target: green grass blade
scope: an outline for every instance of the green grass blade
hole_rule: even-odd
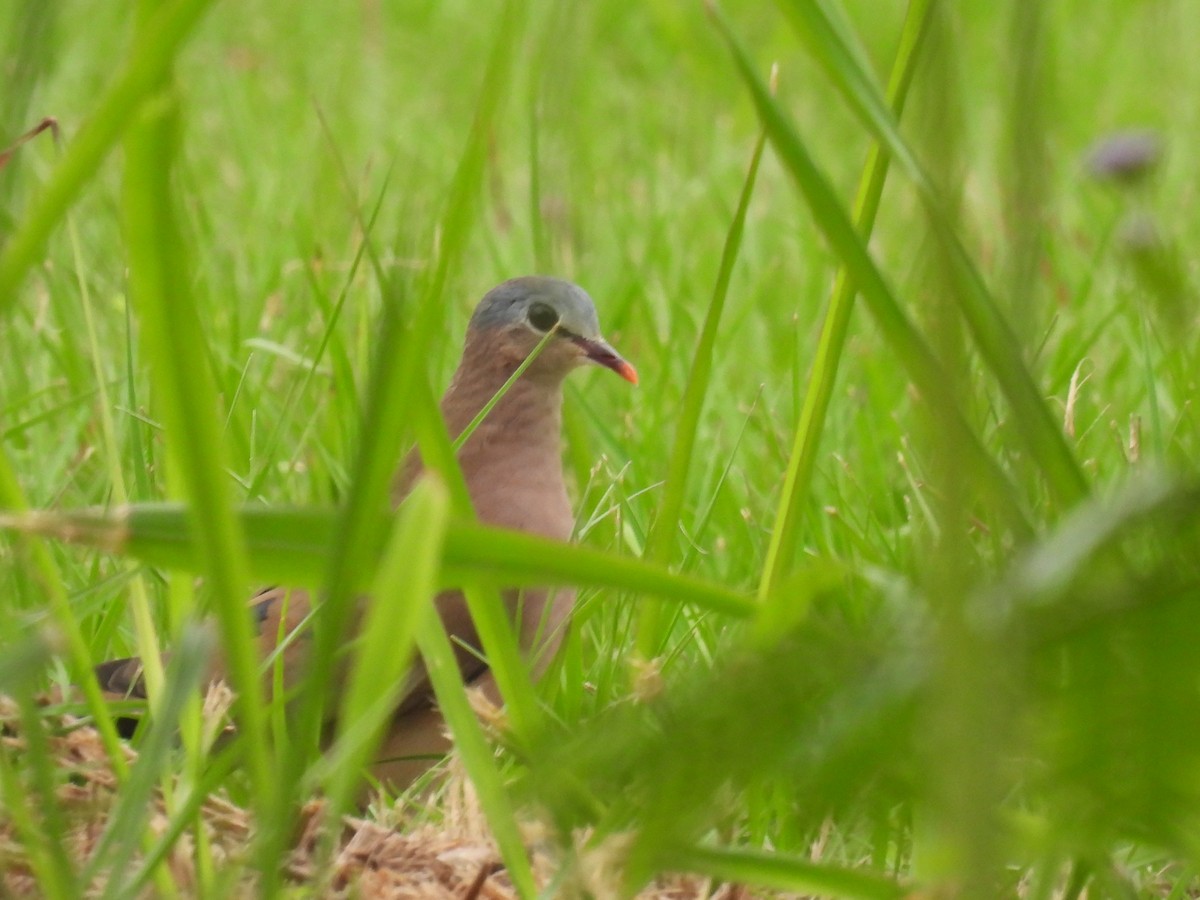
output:
[[[446,571],[451,574],[461,569],[465,573],[485,572],[494,582],[529,584],[570,584],[641,592],[685,603],[690,603],[737,617],[749,616],[754,608],[751,599],[733,589],[692,576],[675,574],[666,569],[629,558],[556,542],[530,535],[472,524],[457,523],[448,534],[446,552]]]
[[[327,583],[327,593],[318,618],[313,649],[313,672],[299,721],[295,751],[302,756],[315,751],[329,698],[328,680],[322,677],[345,637],[357,573],[364,569],[383,523],[388,504],[389,488],[407,423],[413,418],[411,405],[399,402],[397,398],[422,398],[415,389],[423,376],[419,370],[429,356],[435,327],[442,309],[449,271],[461,257],[478,202],[489,133],[511,81],[511,63],[526,14],[522,3],[511,0],[502,9],[471,129],[436,236],[438,250],[432,273],[417,292],[412,320],[405,328],[395,283],[381,284],[387,298],[362,430],[362,437],[343,521],[336,534]]]
[[[474,219],[479,213],[492,136],[510,94],[515,75],[515,68],[530,12],[526,0],[508,0],[502,10],[468,139],[452,183],[446,209],[440,226],[439,243],[433,275],[424,290],[414,332],[429,335],[430,312],[443,302],[450,271],[463,260]],[[485,581],[465,584],[464,595],[473,622],[517,734],[526,736],[537,730],[541,715],[514,630],[494,587]],[[416,433],[422,455],[450,486],[456,518],[473,518],[456,460],[447,451],[444,428],[426,416],[421,419],[427,426]]]
[[[130,416],[127,429],[129,446],[130,464],[133,470],[135,488],[134,499],[143,502],[152,499],[153,493],[149,473],[154,469],[152,452],[143,439],[141,422],[135,416]],[[127,299],[123,307],[125,328],[124,329],[124,368],[127,385],[126,398],[127,410],[137,410],[139,405],[137,401],[134,330],[131,307]]]
[[[76,276],[87,334],[87,338],[98,395],[98,412],[108,468],[108,477],[113,499],[117,505],[126,504],[129,499],[120,463],[121,458],[105,373],[102,369],[103,354],[99,342],[91,292],[84,274],[84,262],[77,228],[73,217],[68,213],[66,217]],[[143,670],[149,701],[152,708],[157,704],[163,681],[162,657],[149,598],[143,579],[136,572],[130,580],[130,607],[134,621],[138,653],[143,661]]]
[[[690,603],[737,618],[749,618],[756,606],[745,593],[692,575],[677,573],[645,561],[470,522],[452,520],[447,527],[441,588],[461,586],[465,581],[481,579],[511,587],[578,585],[633,591],[681,603]],[[114,511],[38,512],[0,515],[0,528],[50,537],[133,557],[154,566],[185,571],[203,571],[203,559],[186,509],[176,504],[141,504]],[[241,508],[241,517],[251,574],[263,583],[318,584],[328,564],[330,541],[341,520],[339,511],[328,508],[272,509],[254,505]],[[368,576],[360,573],[351,584],[356,592],[368,589]],[[368,571],[382,549],[377,543],[368,553]]]
[[[158,103],[131,129],[125,143],[126,173],[123,204],[130,272],[130,293],[142,328],[142,343],[156,388],[157,410],[165,426],[172,469],[184,489],[199,556],[210,585],[230,683],[237,694],[235,707],[247,769],[253,786],[264,847],[279,839],[274,809],[278,781],[269,762],[264,699],[251,620],[246,614],[248,576],[241,523],[233,513],[215,391],[206,350],[205,334],[190,290],[191,276],[176,221],[170,163],[175,154],[176,122],[172,99],[161,94]],[[275,862],[265,852],[258,864],[267,883],[277,876]]]
[[[1079,465],[1026,365],[1019,339],[1003,315],[953,227],[953,222],[931,179],[899,131],[897,121],[881,91],[848,50],[818,4],[792,1],[781,4],[798,34],[829,75],[842,96],[903,169],[917,188],[937,237],[949,254],[954,276],[959,286],[960,306],[978,348],[1009,403],[1019,426],[1016,430],[1039,465],[1048,484],[1066,506],[1071,506],[1088,495],[1089,488]]]
[[[472,419],[458,436],[453,439],[452,448],[457,453],[479,426],[508,392],[515,383],[541,353],[545,347],[558,333],[557,324],[544,335],[527,357],[523,360],[495,393]]]
[[[417,321],[408,329],[410,346],[421,348],[420,357],[430,347],[430,339],[415,336],[431,333],[434,323],[431,315],[439,308],[450,271],[463,252],[482,185],[488,141],[508,89],[512,46],[518,42],[526,12],[522,4],[510,3],[503,12],[469,137],[450,188],[450,197],[436,233],[438,243],[433,274],[423,287],[417,306]],[[469,495],[454,453],[541,350],[548,338],[541,343],[452,444],[425,375],[416,369],[414,374],[394,370],[397,377],[413,377],[405,389],[398,384],[389,390],[393,395],[412,397],[408,410],[425,466],[445,481],[456,516],[464,520],[474,517]],[[537,726],[539,710],[514,632],[492,587],[473,583],[462,586],[480,640],[507,706],[514,732],[527,733]],[[387,284],[389,279],[370,237],[371,229],[355,211],[367,237],[365,245],[380,284]],[[345,190],[349,196],[352,188],[344,166],[339,166]]]
[[[822,328],[790,455],[783,488],[760,582],[760,600],[769,595],[792,568],[799,519],[805,507],[843,350],[847,339],[856,287],[844,262],[839,268]],[[909,3],[889,83],[889,101],[899,117],[915,72],[928,15],[929,1]],[[876,142],[871,148],[860,179],[853,212],[854,226],[865,241],[872,232],[887,174],[889,158]]]
[[[467,698],[451,643],[438,616],[426,616],[418,621],[417,639],[440,710],[452,734],[465,768],[470,776],[505,864],[520,897],[531,898],[537,894],[532,872],[516,821],[515,813],[496,767],[491,747]]]
[[[675,437],[670,452],[662,496],[646,545],[645,559],[662,564],[669,563],[674,553],[679,525],[687,493],[688,478],[694,455],[700,419],[711,378],[714,348],[718,335],[731,277],[741,244],[745,221],[767,137],[764,131],[756,141],[734,215],[725,239],[716,282],[697,344],[675,427]],[[662,607],[651,604],[643,607],[639,617],[636,650],[643,658],[649,659],[658,654],[664,635]]]
[[[124,896],[127,877],[136,874],[133,858],[142,849],[148,809],[153,805],[156,786],[166,777],[172,765],[180,719],[204,677],[215,643],[213,636],[200,629],[185,629],[175,646],[164,680],[164,691],[159,709],[150,721],[148,734],[140,746],[137,760],[110,816],[104,833],[88,865],[89,879],[102,873],[107,875],[104,897]]]
[[[378,600],[367,609],[339,713],[339,736],[323,762],[331,770],[326,789],[331,819],[336,821],[358,787],[362,771],[376,749],[385,724],[391,719],[405,684],[404,676],[409,666],[420,619],[431,617],[449,503],[445,489],[437,481],[425,480],[418,484],[397,518],[369,594]]]
[[[809,206],[815,222],[835,251],[842,259],[851,279],[857,284],[884,337],[931,410],[936,411],[940,426],[949,430],[971,458],[987,498],[1013,528],[1026,535],[1029,531],[1026,515],[1017,502],[1019,496],[966,421],[948,385],[951,380],[896,299],[826,179],[818,171],[809,152],[756,73],[746,53],[720,16],[717,23],[777,152]]]
[[[845,102],[878,134],[888,134],[888,140],[884,141],[890,153],[908,173],[921,173],[921,168],[915,156],[896,130],[897,117],[893,111],[895,107],[883,95],[870,72],[863,67],[864,60],[844,41],[845,29],[829,17],[823,3],[797,0],[777,0],[777,6],[781,9],[808,50],[831,78]],[[905,30],[914,27],[921,30],[930,5],[929,0],[915,0],[907,5]]]

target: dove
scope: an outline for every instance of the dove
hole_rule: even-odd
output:
[[[559,278],[528,275],[507,281],[487,292],[469,320],[461,361],[439,405],[450,436],[460,435],[546,337],[547,343],[458,449],[458,459],[475,513],[481,523],[563,541],[570,539],[575,521],[562,464],[563,381],[575,369],[589,364],[607,368],[634,385],[639,381],[635,368],[602,338],[594,302],[581,287]],[[408,676],[410,689],[392,716],[371,775],[380,782],[402,790],[449,750],[449,738],[420,663]],[[250,602],[262,660],[273,659],[281,642],[284,687],[295,686],[304,674],[309,641],[295,639],[294,631],[307,627],[314,597],[306,590],[277,586],[260,591]],[[535,675],[544,670],[558,649],[575,597],[571,589],[502,590],[504,603],[517,631],[519,643]],[[448,589],[433,600],[453,643],[464,684],[481,689],[495,703],[499,698],[462,593]],[[139,658],[111,660],[94,667],[104,694],[114,699],[145,698],[145,687]],[[392,504],[398,506],[424,472],[419,454],[414,449],[402,462],[392,483]],[[213,659],[209,680],[221,679],[221,660]],[[117,724],[130,735],[137,720],[123,717]]]

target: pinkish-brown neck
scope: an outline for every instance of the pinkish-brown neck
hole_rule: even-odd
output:
[[[459,450],[459,459],[478,518],[484,523],[533,532],[561,540],[569,539],[573,520],[562,473],[562,378],[540,378],[527,370],[504,394]],[[511,364],[484,354],[468,351],[440,405],[451,437],[456,439],[505,383],[513,370]]]

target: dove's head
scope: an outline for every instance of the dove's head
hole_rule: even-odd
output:
[[[628,381],[637,384],[637,371],[601,337],[596,309],[591,298],[583,289],[568,281],[546,276],[527,276],[509,280],[494,288],[482,299],[471,318],[468,330],[468,348],[475,339],[487,346],[489,355],[502,357],[505,366],[515,368],[549,335],[547,342],[527,371],[530,376],[560,379],[577,366],[590,362],[609,368]]]

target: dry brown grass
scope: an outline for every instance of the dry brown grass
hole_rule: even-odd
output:
[[[444,898],[514,899],[515,895],[468,780],[451,764],[444,787],[432,801],[438,808],[421,810],[418,817],[392,805],[367,818],[345,817],[332,860],[319,858],[322,802],[314,799],[303,810],[293,848],[283,864],[286,878],[295,885],[320,886],[321,896],[440,900]],[[64,843],[69,857],[82,865],[96,851],[121,790],[96,731],[73,715],[46,713],[50,747],[62,779],[56,794],[67,833]],[[619,897],[620,847],[612,844],[586,853],[576,847],[578,863],[563,877],[561,852],[542,826],[530,821],[525,828],[526,841],[540,886],[555,884],[559,896]],[[244,857],[254,831],[249,812],[218,793],[206,798],[197,821],[217,866],[234,865]],[[37,897],[43,894],[30,865],[29,855],[12,820],[0,813],[0,896]],[[717,885],[697,877],[681,875],[661,879],[636,895],[647,900],[691,900],[698,897],[738,900],[755,896],[739,886]],[[185,832],[175,843],[165,861],[172,881],[186,897],[199,891],[194,852],[196,834]],[[28,746],[21,732],[18,710],[12,702],[0,696],[0,744],[18,768]],[[158,794],[147,813],[149,833],[157,837],[165,832],[170,821]],[[255,897],[255,883],[249,871],[237,889],[240,896]],[[101,893],[107,872],[87,887],[89,895]],[[131,762],[137,755],[126,747]]]

